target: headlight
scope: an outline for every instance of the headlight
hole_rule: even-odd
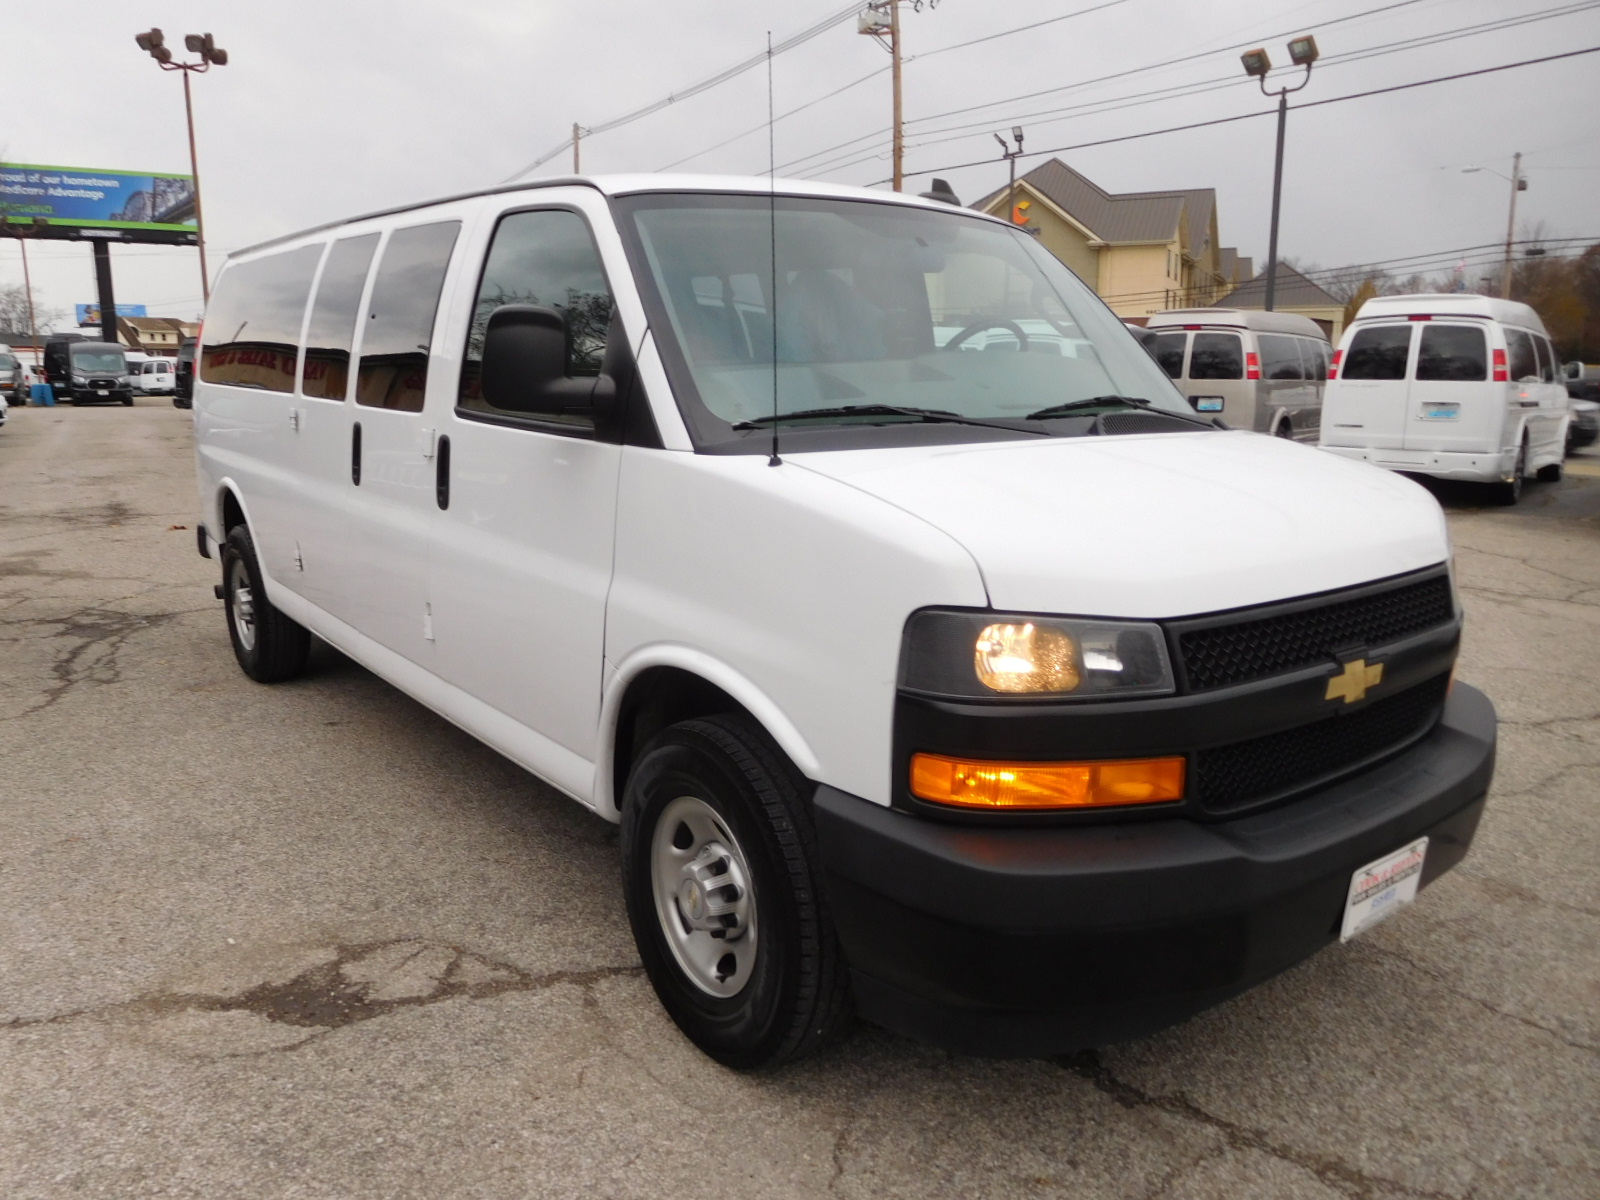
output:
[[[72,381],[77,384],[86,384],[88,379],[84,376],[76,374],[72,376]]]
[[[1091,620],[1073,618],[966,611],[923,610],[907,622],[902,651],[900,686],[907,690],[935,696],[990,699],[1011,696],[1084,699],[1108,699],[1171,694],[1175,687],[1162,629],[1153,623]]]

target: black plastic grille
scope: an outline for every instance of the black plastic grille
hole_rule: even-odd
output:
[[[1192,433],[1205,428],[1194,421],[1152,412],[1118,412],[1103,415],[1099,420],[1099,428],[1105,435],[1122,435],[1167,432],[1187,432]]]
[[[1179,636],[1179,652],[1191,691],[1225,686],[1305,668],[1326,661],[1338,651],[1353,646],[1375,648],[1447,623],[1455,618],[1448,578],[1441,575],[1378,593],[1330,603],[1305,610],[1182,632]]]
[[[1298,790],[1410,743],[1431,728],[1440,714],[1448,686],[1448,674],[1372,703],[1348,715],[1338,715],[1304,726],[1196,754],[1194,795],[1203,809],[1215,813],[1226,812]]]

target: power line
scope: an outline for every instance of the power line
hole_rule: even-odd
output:
[[[1600,45],[1587,48],[1380,88],[1290,106],[1292,112],[1496,73],[1509,70],[1563,60],[1600,52]],[[1027,153],[1024,157],[1037,157],[1135,140],[1176,132],[1221,125],[1273,115],[1273,109],[1252,112],[1102,139]],[[912,175],[924,175],[976,166],[991,165],[992,159],[983,159],[907,172]],[[880,180],[874,186],[888,181]]]
[[[1183,98],[1238,85],[1236,77],[1231,75],[1059,108],[1017,113],[993,120],[926,130],[926,134],[957,133],[955,137],[937,138],[923,137],[914,144],[916,149],[963,139],[974,134],[957,132],[963,130],[984,131],[997,121],[1053,123],[1039,118],[1068,119],[1064,114],[1096,115],[1164,100]],[[1600,0],[1586,1],[1423,36],[1402,39],[1326,57],[1321,62],[1326,67],[1368,59],[1578,13],[1600,7]],[[864,154],[852,150],[806,168],[809,178],[880,157],[877,152]],[[882,131],[857,137],[783,165],[787,168],[880,135]],[[936,119],[930,117],[914,123]]]
[[[856,1],[796,34],[697,83],[623,115],[587,128],[586,132],[590,135],[611,131],[721,85],[766,62],[770,56],[792,49],[814,38],[844,20],[857,14],[863,7],[862,0]],[[563,152],[573,144],[570,137],[503,181],[512,182]]]
[[[1013,35],[1117,6],[1128,0],[1106,0],[1106,2],[1072,12],[943,47],[938,48],[908,57],[905,61],[909,62]]]

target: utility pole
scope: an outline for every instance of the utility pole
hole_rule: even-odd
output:
[[[902,51],[900,17],[901,2],[909,4],[913,11],[920,12],[925,3],[930,8],[937,6],[938,0],[874,0],[861,15],[858,24],[858,33],[876,37],[885,42],[892,59],[892,186],[896,192],[903,191],[904,134],[902,76]]]
[[[1514,154],[1509,210],[1504,259],[1501,293],[1501,297],[1509,299],[1511,295],[1513,268],[1513,243],[1516,207],[1518,192],[1526,189],[1526,182],[1520,174],[1521,151]]]
[[[582,132],[579,123],[574,122],[572,128],[573,166],[574,174],[581,174],[580,159],[580,144]]]
[[[34,305],[31,287],[31,279],[26,248],[26,238],[19,236],[18,240],[21,254],[29,321],[29,330],[30,338],[37,344],[38,339]]]

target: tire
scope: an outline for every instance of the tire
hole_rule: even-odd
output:
[[[225,609],[230,638],[238,663],[246,675],[260,683],[274,683],[294,678],[303,672],[309,653],[310,632],[277,610],[267,598],[257,556],[248,527],[241,524],[230,530],[223,546],[221,560]]]
[[[1520,501],[1528,463],[1528,444],[1525,438],[1520,445],[1511,481],[1490,485],[1494,490],[1494,498],[1496,503],[1502,506],[1514,506]]]
[[[134,405],[134,399],[132,395],[122,397],[122,405],[130,407]]]
[[[1294,440],[1294,434],[1291,422],[1286,420],[1279,423],[1274,432],[1274,436],[1280,438],[1288,440]]]
[[[820,864],[805,798],[805,780],[757,726],[742,716],[725,715],[687,721],[665,729],[640,754],[629,776],[622,812],[621,843],[625,900],[638,951],[662,1006],[691,1041],[719,1063],[741,1070],[770,1070],[820,1049],[843,1027],[850,1010],[845,969],[820,883]]]
[[[1563,464],[1555,463],[1544,466],[1538,469],[1535,478],[1541,482],[1552,483],[1560,482],[1564,475]]]

